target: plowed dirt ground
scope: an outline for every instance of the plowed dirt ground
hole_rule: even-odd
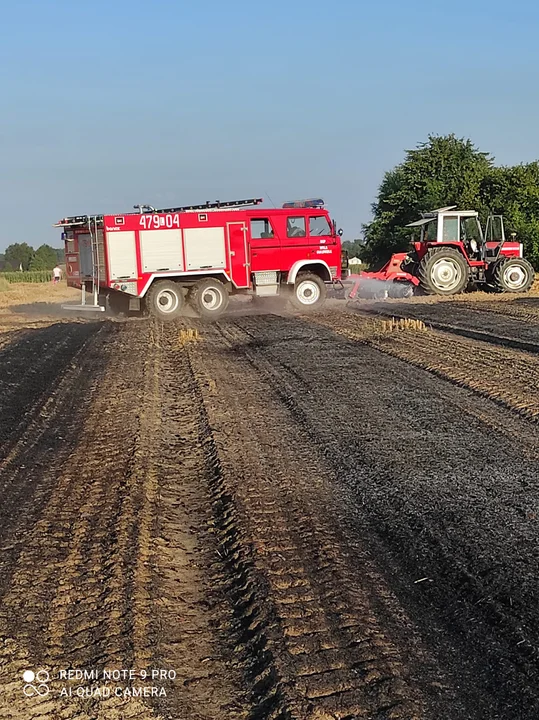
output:
[[[167,326],[148,320],[31,320],[0,334],[0,718],[19,720],[106,720],[172,718],[179,720],[353,720],[359,718],[383,720],[533,720],[539,717],[539,446],[537,440],[539,365],[539,299],[467,301],[336,304],[314,315],[262,314],[244,308],[211,325],[192,318]],[[388,329],[387,317],[423,319],[426,328]]]

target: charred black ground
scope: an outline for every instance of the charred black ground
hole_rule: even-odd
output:
[[[0,715],[10,718],[161,718],[426,719],[539,718],[539,593],[536,579],[539,574],[539,452],[537,447],[539,311],[531,298],[509,302],[395,303],[308,316],[236,314],[212,325],[193,320],[166,327],[150,321],[67,323],[0,336],[0,482],[4,496],[0,511],[0,675]],[[167,697],[61,697],[60,668],[174,669],[177,679],[160,681]],[[48,696],[24,697],[22,671],[42,667],[52,675]],[[389,330],[373,312],[423,320],[437,329]]]

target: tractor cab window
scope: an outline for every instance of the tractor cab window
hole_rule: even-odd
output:
[[[478,222],[476,217],[461,218],[461,241],[465,243],[469,243],[473,241],[480,243],[482,239]]]
[[[480,257],[483,241],[481,229],[477,217],[462,217],[460,225],[460,234],[461,240],[464,244],[469,255],[473,257]]]
[[[326,236],[331,235],[331,231],[330,226],[326,217],[324,216],[309,217],[309,232],[310,236]]]
[[[505,234],[503,220],[502,216],[489,216],[486,226],[485,235],[485,242],[492,242],[501,243],[505,238]]]
[[[251,220],[251,239],[257,239],[274,238],[274,232],[269,219],[265,218],[257,218]]]
[[[423,227],[422,242],[437,242],[437,220],[433,220],[430,222],[426,223]]]
[[[306,226],[305,217],[300,216],[296,217],[287,217],[287,237],[291,238],[298,237],[306,237]]]
[[[443,217],[443,242],[457,242],[459,238],[459,224],[458,217]]]

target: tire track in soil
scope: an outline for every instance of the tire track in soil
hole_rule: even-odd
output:
[[[177,433],[185,432],[181,403],[188,409],[189,397],[177,403],[177,377],[172,367],[178,352],[164,341],[161,325],[105,324],[111,336],[102,355],[89,348],[84,369],[103,367],[81,409],[86,421],[77,427],[78,441],[45,479],[54,486],[13,561],[10,584],[6,585],[0,615],[0,672],[4,692],[0,698],[0,715],[11,718],[63,718],[117,720],[164,716],[203,719],[244,717],[243,696],[231,659],[222,651],[227,625],[215,570],[209,566],[212,553],[204,547],[208,533],[203,530],[210,512],[196,467],[183,467],[177,455],[193,442],[191,423],[187,437],[180,443]],[[59,697],[60,687],[81,685],[58,680],[59,669],[164,669],[177,669],[177,683],[156,683],[165,686],[169,697],[163,700],[116,697],[104,700]],[[30,667],[43,667],[51,673],[54,695],[42,699],[22,697],[22,671]],[[59,402],[56,414],[48,413],[44,424],[57,422],[70,407]],[[64,391],[77,397],[81,388],[66,375]],[[36,469],[28,467],[25,479],[26,484]],[[173,360],[163,359],[164,348],[171,352]],[[137,681],[133,685],[157,684]]]
[[[83,419],[84,403],[95,391],[97,371],[102,360],[103,337],[102,326],[77,327],[69,335],[71,346],[66,342],[59,344],[56,352],[47,353],[47,363],[39,362],[42,384],[23,384],[19,392],[3,396],[0,400],[1,416],[16,417],[12,425],[6,423],[0,453],[0,490],[2,494],[0,533],[0,597],[9,584],[12,568],[23,545],[25,535],[37,520],[40,510],[47,502],[53,490],[57,471],[77,441]],[[10,354],[12,370],[16,374],[16,363],[20,363],[22,379],[29,362],[28,356],[41,356],[41,334],[33,334],[35,345],[27,345]],[[35,471],[43,473],[38,482],[34,479]]]
[[[158,555],[161,580],[158,593],[159,625],[157,636],[160,656],[165,666],[177,669],[173,701],[162,703],[167,716],[192,720],[239,720],[248,716],[249,704],[244,687],[243,670],[235,651],[234,619],[227,595],[227,580],[224,576],[217,528],[213,510],[212,471],[208,464],[207,451],[208,430],[197,384],[190,367],[188,355],[179,338],[180,326],[161,328],[159,343],[162,349],[160,395],[162,445],[159,451],[159,527],[156,550]]]
[[[247,360],[235,351],[236,339],[222,323],[219,329],[202,326],[207,340],[189,349],[191,363],[204,399],[208,428],[207,458],[214,470],[216,498],[225,560],[236,580],[231,589],[242,634],[243,658],[252,664],[251,681],[254,685],[255,717],[332,718],[425,718],[424,700],[396,643],[383,631],[378,614],[394,601],[364,549],[341,531],[328,484],[329,473],[306,437],[289,418],[287,411],[268,397],[267,388]],[[431,669],[432,687],[440,694],[440,674]],[[426,668],[430,661],[418,646],[414,649]],[[391,609],[405,626],[402,610]]]
[[[57,694],[62,683],[54,679],[61,668],[92,669],[110,658],[106,644],[121,637],[129,596],[125,588],[119,603],[114,595],[114,572],[120,564],[128,579],[131,566],[119,552],[115,541],[122,488],[121,480],[132,446],[129,437],[129,424],[124,421],[135,408],[125,404],[128,396],[137,397],[129,383],[130,366],[124,342],[119,331],[108,347],[106,363],[115,357],[113,372],[106,373],[100,379],[98,390],[94,393],[76,445],[57,473],[56,485],[32,530],[27,535],[8,589],[3,598],[1,634],[5,643],[2,673],[5,678],[4,710],[13,718],[48,717],[70,718],[103,717],[148,717],[148,710],[137,701],[128,703],[116,700],[99,706],[91,700],[21,697],[21,673],[27,667],[43,667],[50,671]],[[124,647],[121,667],[129,666],[131,657]]]
[[[358,306],[357,311],[380,314],[387,316],[409,317],[431,323],[435,327],[438,322],[451,332],[469,335],[473,339],[486,340],[496,344],[504,344],[515,348],[532,352],[539,352],[539,304],[537,314],[531,313],[522,305],[514,305],[517,301],[479,302],[464,302],[460,300],[452,300],[435,303],[376,303],[370,306]],[[477,333],[475,339],[472,333]]]
[[[512,318],[527,323],[535,325],[539,324],[539,297],[527,297],[501,301],[488,301],[481,304],[481,308],[485,305],[485,310],[490,313],[504,316],[504,318]],[[461,302],[465,309],[476,312],[482,312],[473,302]]]
[[[427,645],[433,636],[443,667],[455,676],[463,702],[469,699],[467,715],[454,709],[438,716],[476,718],[511,717],[530,720],[538,715],[536,649],[539,645],[539,627],[533,610],[539,602],[535,580],[539,570],[539,554],[534,529],[538,468],[534,427],[516,415],[508,415],[485,399],[476,397],[466,388],[452,386],[364,343],[338,337],[342,315],[333,315],[333,330],[317,327],[320,317],[284,320],[274,317],[243,318],[235,323],[250,337],[249,350],[261,372],[266,367],[268,384],[323,449],[329,461],[341,469],[342,483],[354,491],[356,507],[371,523],[372,536],[383,541],[381,550],[392,586],[416,622]],[[431,581],[414,588],[414,578],[429,576]]]
[[[40,399],[46,400],[51,392],[53,384],[60,378],[66,366],[76,355],[80,355],[83,347],[100,329],[100,323],[64,325],[58,324],[37,331],[24,333],[0,350],[0,363],[2,370],[0,381],[0,461],[4,459],[10,450],[10,438],[18,438],[19,429],[24,427],[28,421],[28,413],[38,414],[40,410]]]
[[[317,315],[315,322],[351,340],[368,345],[382,352],[393,356],[455,384],[469,389],[481,396],[491,400],[533,422],[537,422],[539,415],[539,395],[530,392],[530,388],[539,386],[539,358],[531,353],[493,345],[489,342],[457,337],[434,330],[426,332],[402,331],[387,333],[380,331],[364,315],[343,313],[336,321],[335,315]]]

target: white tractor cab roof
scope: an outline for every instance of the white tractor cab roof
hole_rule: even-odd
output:
[[[490,242],[501,243],[505,242],[505,233],[502,215],[489,216],[484,233],[479,220],[479,213],[474,210],[457,210],[455,206],[447,206],[422,214],[422,219],[408,224],[406,227],[421,228],[421,242],[456,242],[471,243],[476,247],[477,243]]]
[[[448,215],[452,217],[458,216],[463,217],[478,217],[478,212],[471,210],[458,211],[454,209],[458,206],[448,206],[443,208],[437,209],[426,213],[422,213],[422,219],[408,224],[406,227],[417,227],[425,225],[434,220],[438,220],[442,216]]]

